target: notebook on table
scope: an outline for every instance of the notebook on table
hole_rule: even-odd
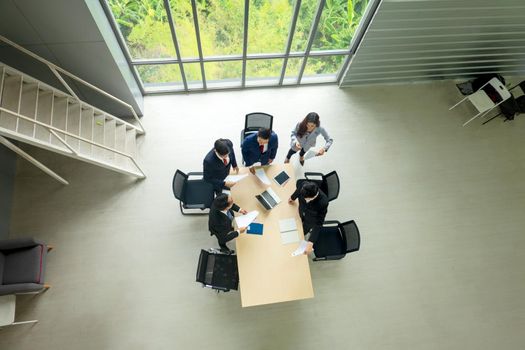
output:
[[[279,226],[281,237],[282,244],[287,244],[297,242],[299,241],[299,234],[297,228],[296,222],[294,218],[288,218],[290,219],[285,219],[279,220]]]
[[[276,206],[277,204],[281,202],[281,200],[278,196],[271,188],[267,188],[266,190],[259,195],[254,196],[257,198],[257,199],[265,209],[269,210]]]

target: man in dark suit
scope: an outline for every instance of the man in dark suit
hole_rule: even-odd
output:
[[[226,244],[229,241],[234,239],[246,231],[246,227],[241,227],[237,230],[234,230],[232,223],[234,217],[233,210],[242,214],[247,214],[246,210],[242,209],[233,202],[232,197],[221,192],[214,200],[210,209],[209,216],[209,221],[208,223],[210,234],[216,236],[221,250],[227,253],[233,253],[233,251],[228,248]]]
[[[257,133],[252,134],[245,138],[241,146],[243,157],[247,167],[251,167],[250,170],[254,174],[253,163],[259,162],[263,165],[271,164],[275,158],[278,147],[278,137],[274,132],[266,128],[261,128]]]
[[[329,204],[327,196],[321,191],[316,183],[307,181],[303,183],[302,187],[297,189],[291,196],[289,200],[289,204],[294,204],[296,199],[299,198],[299,211],[303,226],[305,237],[310,231],[310,235],[308,239],[308,245],[304,254],[310,254],[313,250],[313,246],[318,238],[327,213],[328,204]]]
[[[213,186],[216,194],[220,194],[223,189],[229,189],[236,184],[234,182],[228,181],[224,181],[230,172],[231,167],[238,173],[239,169],[237,165],[235,154],[233,150],[233,145],[231,141],[227,139],[219,139],[215,141],[214,148],[208,152],[203,162],[203,177],[205,181],[210,182]]]

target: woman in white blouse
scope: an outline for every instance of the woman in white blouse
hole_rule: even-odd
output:
[[[321,134],[325,140],[325,145],[317,151],[316,156],[322,155],[329,149],[333,142],[333,140],[324,128],[320,126],[320,122],[319,115],[314,112],[310,112],[294,129],[291,134],[291,147],[285,159],[285,163],[289,163],[291,156],[299,150],[300,161],[301,165],[304,165],[304,155],[309,149],[315,146],[317,137]]]

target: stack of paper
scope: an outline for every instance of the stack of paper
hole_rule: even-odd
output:
[[[252,223],[255,219],[259,213],[257,210],[249,212],[247,214],[235,217],[235,222],[236,220],[237,227],[246,227]]]
[[[238,175],[228,175],[225,179],[224,181],[229,182],[238,182],[248,176],[248,174],[242,174]]]
[[[266,174],[264,170],[264,168],[259,168],[255,170],[255,174],[259,179],[262,182],[267,185],[269,185],[271,184],[269,179]]]
[[[291,218],[287,219],[279,220],[279,225],[281,236],[281,238],[282,244],[286,244],[298,242],[299,240],[299,234],[297,230],[296,222],[294,218]]]
[[[304,158],[306,160],[307,160],[316,156],[318,152],[317,150],[311,149],[305,153]]]
[[[306,251],[307,245],[308,244],[307,241],[303,240],[302,240],[298,248],[291,254],[293,257],[301,255]]]

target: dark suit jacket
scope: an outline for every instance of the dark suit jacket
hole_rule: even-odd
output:
[[[228,175],[232,166],[235,168],[237,164],[232,142],[229,140],[225,139],[229,152],[230,162],[228,165],[224,165],[223,161],[222,161],[216,156],[214,148],[208,152],[203,162],[203,177],[205,181],[209,182],[213,185],[215,190],[219,192],[223,189],[227,188],[225,185],[224,180]]]
[[[325,219],[329,202],[327,197],[320,189],[318,196],[313,200],[308,203],[305,200],[299,193],[300,189],[298,189],[290,196],[294,200],[299,198],[299,211],[303,225],[304,233],[305,235],[311,230],[309,241],[315,243],[319,236],[319,234]]]
[[[237,237],[239,233],[233,229],[232,220],[229,219],[227,215],[226,215],[218,209],[212,203],[209,214],[209,220],[208,224],[211,235],[215,235],[220,243],[225,243]],[[233,217],[233,211],[239,211],[240,208],[234,203],[230,210]]]
[[[242,154],[247,167],[255,163],[260,161],[262,165],[267,165],[270,159],[275,159],[277,151],[278,145],[278,137],[272,130],[268,145],[267,152],[261,154],[258,141],[257,143],[257,133],[252,134],[245,138],[241,146],[242,150]]]

